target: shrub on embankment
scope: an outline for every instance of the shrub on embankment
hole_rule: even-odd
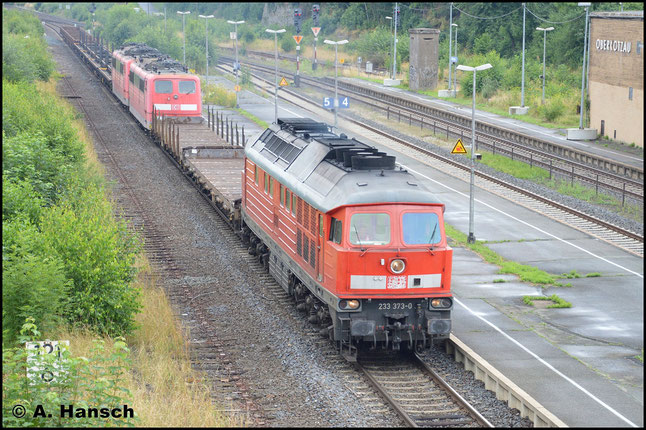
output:
[[[3,342],[14,341],[27,316],[34,317],[36,325],[42,329],[54,328],[61,319],[69,324],[86,326],[96,332],[114,336],[129,334],[134,327],[134,315],[139,310],[138,291],[130,285],[135,274],[134,260],[138,251],[138,241],[123,222],[115,219],[103,178],[87,162],[84,146],[72,124],[75,114],[42,85],[3,81],[3,301]]]

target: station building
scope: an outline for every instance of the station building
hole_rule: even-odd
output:
[[[589,94],[590,104],[590,127],[595,128],[600,136],[607,136],[611,139],[642,147],[644,146],[643,132],[644,104],[643,84],[644,80],[643,11],[627,11],[625,12],[594,12],[590,14]]]

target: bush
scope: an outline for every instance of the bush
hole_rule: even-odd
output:
[[[281,49],[285,52],[290,52],[295,50],[296,46],[295,40],[291,37],[283,37],[281,41],[280,40],[280,45]]]
[[[62,270],[62,262],[56,258],[44,255],[24,254],[18,252],[3,256],[2,294],[3,300],[3,317],[2,321],[3,337],[3,344],[14,342],[26,318],[31,316],[40,327],[47,331],[55,329],[61,322],[60,313],[65,296],[66,289],[69,284]]]
[[[3,77],[12,82],[24,81],[32,82],[36,79],[47,81],[54,70],[54,63],[47,51],[47,46],[42,37],[44,31],[40,21],[29,13],[23,12],[8,11],[3,13]]]
[[[235,107],[236,96],[234,92],[229,91],[222,87],[217,85],[211,84],[205,87],[204,94],[204,100],[203,98],[205,104],[211,104],[226,107]],[[245,75],[243,70],[243,81]]]
[[[481,86],[481,93],[484,98],[488,99],[494,96],[497,91],[499,85],[498,81],[494,78],[489,76],[483,78]]]
[[[546,120],[550,122],[555,122],[560,116],[564,114],[566,108],[563,102],[560,97],[556,97],[547,100],[545,104],[538,107],[539,112],[542,117]]]
[[[88,326],[98,333],[112,336],[129,334],[135,328],[134,317],[140,308],[139,298],[140,292],[131,285],[135,275],[134,262],[140,247],[139,239],[127,230],[125,221],[113,219],[113,207],[105,196],[105,191],[99,184],[87,183],[88,178],[82,178],[71,184],[65,200],[58,206],[52,208],[43,214],[41,225],[43,240],[50,253],[64,262],[63,272],[71,282],[63,314],[68,322],[74,325]]]
[[[256,37],[253,31],[247,30],[243,30],[241,39],[246,43],[251,43],[255,41],[256,39]]]
[[[41,132],[34,135],[28,133],[21,134],[4,140],[2,148],[3,158],[3,175],[9,178],[13,181],[26,182],[35,195],[44,199],[44,203],[50,205],[56,203],[60,196],[60,192],[65,188],[68,177],[75,164],[72,160],[60,153],[58,147],[50,148]]]
[[[11,221],[18,218],[25,219],[33,224],[37,224],[40,218],[42,205],[44,207],[44,202],[40,195],[36,192],[31,184],[27,181],[13,178],[3,175],[2,184],[2,214],[3,220]]]
[[[356,41],[350,42],[349,48],[355,51],[358,55],[363,57],[364,61],[371,61],[375,67],[381,67],[389,63],[392,68],[390,56],[392,53],[392,45],[393,39],[392,35],[387,28],[379,28],[374,31],[362,34]],[[399,55],[399,44],[398,46],[398,57]]]

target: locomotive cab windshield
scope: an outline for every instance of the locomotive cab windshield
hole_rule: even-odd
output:
[[[370,246],[395,246],[400,247],[441,246],[443,239],[442,235],[443,230],[440,226],[440,211],[436,208],[404,209],[398,216],[382,212],[357,212],[350,215],[349,230],[349,245],[364,248]]]

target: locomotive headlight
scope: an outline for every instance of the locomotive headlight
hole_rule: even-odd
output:
[[[436,299],[432,299],[430,303],[432,308],[450,308],[452,305],[452,300],[449,298],[434,298]]]
[[[360,301],[358,300],[341,300],[339,303],[339,308],[345,310],[351,310],[358,309],[360,305]]]
[[[394,274],[398,274],[402,273],[405,269],[406,266],[404,261],[400,259],[395,259],[391,261],[390,265],[390,269]]]

